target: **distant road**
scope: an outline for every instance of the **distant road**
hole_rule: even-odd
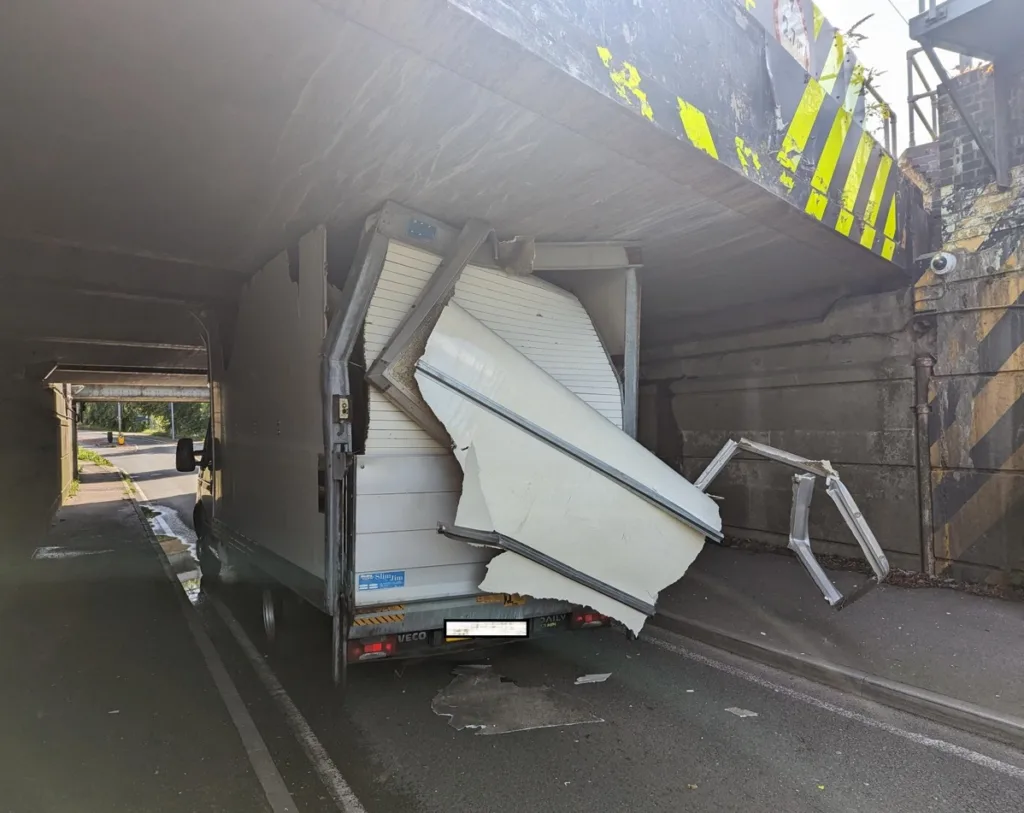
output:
[[[196,473],[181,474],[175,470],[175,444],[167,438],[155,437],[130,433],[125,435],[125,446],[107,445],[105,432],[79,431],[79,442],[81,446],[92,448],[131,475],[152,502],[169,507],[176,511],[184,521],[190,522],[194,505]]]

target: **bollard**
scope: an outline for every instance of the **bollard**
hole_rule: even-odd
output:
[[[112,431],[108,431],[107,434],[107,443],[109,444],[113,444],[114,440],[113,439],[113,435]]]

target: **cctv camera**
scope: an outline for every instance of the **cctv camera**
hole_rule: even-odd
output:
[[[940,252],[932,256],[929,263],[929,267],[936,275],[943,276],[953,271],[957,265],[957,259],[955,255],[947,252]]]

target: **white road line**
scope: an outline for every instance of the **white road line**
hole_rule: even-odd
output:
[[[226,606],[218,598],[211,596],[210,601],[248,658],[265,688],[278,705],[294,735],[338,807],[345,813],[366,813],[365,809],[301,713],[237,620]]]
[[[124,479],[131,481],[133,487],[141,500],[138,501],[148,503],[152,501],[145,495],[143,490],[139,484],[133,480],[131,475],[122,468],[118,467],[118,470]]]
[[[892,725],[849,710],[799,691],[777,684],[750,672],[691,651],[644,631],[639,638],[644,641],[672,653],[758,685],[769,690],[867,726],[885,731],[890,734],[929,748],[951,755],[1024,782],[1024,769],[943,740],[904,730]]]
[[[167,559],[165,552],[155,540],[147,520],[139,516],[150,532],[147,537],[155,550],[165,575],[172,583],[187,623],[240,738],[257,778],[274,813],[298,813],[298,809],[287,788],[270,753],[229,674],[194,608],[189,602]]]

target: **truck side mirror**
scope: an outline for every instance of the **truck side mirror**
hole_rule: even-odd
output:
[[[176,452],[176,470],[179,472],[194,472],[196,469],[196,464],[194,446],[192,438],[182,438],[177,441]]]

